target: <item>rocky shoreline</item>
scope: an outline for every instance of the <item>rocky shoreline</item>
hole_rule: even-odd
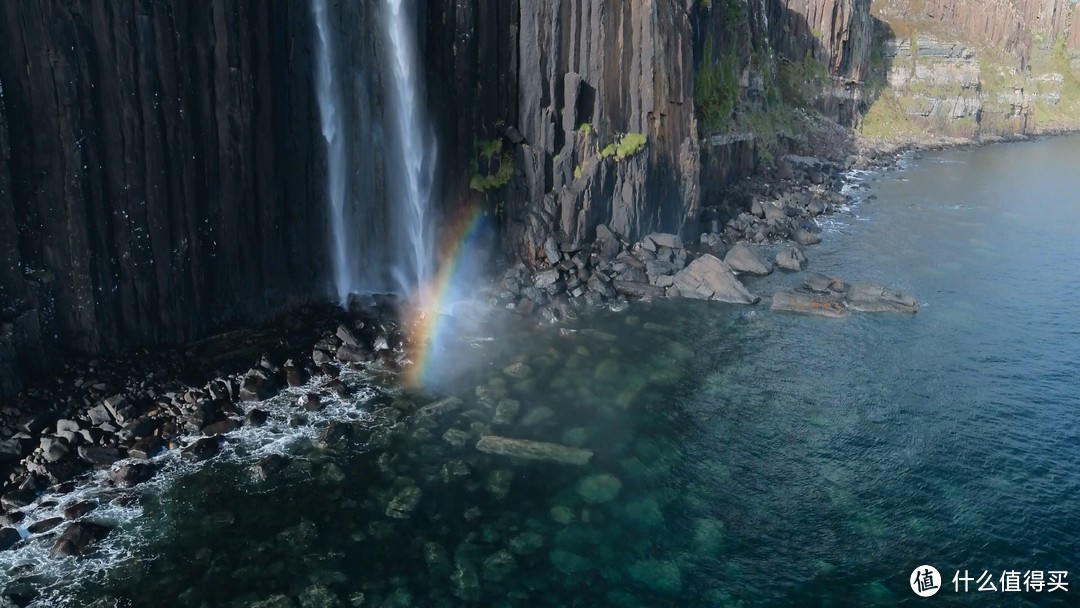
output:
[[[306,424],[305,415],[364,390],[377,394],[373,415],[394,421],[411,412],[425,419],[460,406],[451,397],[427,403],[392,398],[370,381],[342,380],[342,372],[353,369],[394,383],[409,350],[397,303],[388,299],[353,303],[349,312],[309,307],[271,326],[223,335],[175,350],[133,353],[118,358],[69,364],[50,384],[28,389],[0,409],[0,472],[5,480],[0,494],[0,552],[35,543],[48,543],[56,558],[89,552],[110,530],[92,516],[101,501],[64,499],[81,484],[100,483],[114,502],[136,500],[126,491],[155,477],[160,455],[171,452],[190,462],[210,459],[242,428],[264,425],[269,415],[262,404],[286,389],[302,391],[287,413],[290,426]],[[533,271],[519,265],[507,271],[491,293],[493,303],[550,324],[572,319],[586,306],[626,309],[632,299],[689,298],[752,305],[762,300],[744,287],[739,276],[802,271],[807,262],[806,250],[822,239],[815,219],[845,206],[843,164],[810,157],[788,156],[782,159],[772,179],[751,184],[749,209],[723,224],[712,222],[696,243],[686,244],[676,234],[654,233],[633,244],[601,225],[592,243],[561,243],[552,236],[544,245],[548,266]],[[916,311],[915,299],[878,286],[855,285],[809,273],[800,289],[772,295],[773,310],[827,316],[844,316],[850,311]],[[525,441],[486,433],[477,441],[476,450],[496,455],[574,464],[588,463],[591,452],[572,446]],[[388,443],[388,436],[373,437],[366,423],[330,421],[319,430],[318,444],[326,446],[363,436],[365,442]],[[251,475],[266,480],[287,464],[287,457],[272,453],[252,465]],[[404,495],[387,507],[394,515],[407,515],[413,497]],[[513,416],[501,402],[492,406],[492,421]],[[763,244],[781,244],[781,252],[770,260],[760,252]],[[62,506],[62,517],[40,515]]]

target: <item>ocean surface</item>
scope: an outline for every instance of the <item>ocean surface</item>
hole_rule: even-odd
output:
[[[922,300],[917,315],[855,315],[841,320],[772,313],[766,304],[772,291],[800,284],[800,275],[782,272],[746,283],[765,303],[754,308],[691,301],[635,304],[623,312],[594,311],[565,326],[537,327],[496,312],[466,314],[437,352],[425,391],[403,390],[357,374],[347,380],[370,387],[359,397],[289,427],[295,395],[285,394],[267,406],[275,411],[267,428],[245,430],[222,455],[202,465],[162,462],[170,470],[126,500],[86,516],[119,525],[94,558],[56,562],[31,548],[0,558],[0,583],[46,606],[330,607],[335,606],[821,606],[1080,606],[1080,142],[1072,137],[909,156],[898,170],[852,175],[852,207],[824,220],[825,241],[807,250],[810,271],[895,287]],[[477,435],[487,424],[494,434],[580,446],[595,453],[586,466],[519,460],[476,451]],[[366,429],[335,448],[315,445],[318,427],[336,418]],[[266,481],[254,481],[247,467],[270,451],[291,455],[289,466]],[[914,569],[926,564],[941,572],[940,589],[932,598],[918,598],[908,583]],[[423,416],[415,408],[447,395],[461,397],[461,406],[445,415]],[[1067,591],[1031,588],[1032,573],[1066,572]],[[399,404],[401,416],[370,416],[374,402]]]

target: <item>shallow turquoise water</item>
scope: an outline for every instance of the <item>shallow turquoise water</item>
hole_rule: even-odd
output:
[[[595,312],[566,327],[537,329],[494,314],[488,325],[465,329],[436,357],[436,383],[425,395],[385,392],[402,407],[400,420],[377,416],[348,448],[318,449],[305,438],[273,444],[294,456],[289,468],[266,483],[251,480],[245,448],[145,491],[141,510],[112,541],[117,557],[96,572],[83,571],[62,594],[77,606],[105,597],[122,605],[235,606],[713,606],[1074,605],[1080,589],[1054,593],[953,592],[952,573],[1065,570],[1077,578],[1080,486],[1080,194],[1080,139],[1074,137],[931,154],[869,183],[876,198],[830,220],[826,242],[809,250],[810,269],[852,280],[873,280],[910,292],[924,301],[918,315],[817,319],[701,302],[640,303],[624,313]],[[596,453],[587,467],[520,461],[479,453],[473,445],[484,424],[500,435],[582,445]],[[930,600],[920,599],[908,587],[908,574],[921,563],[937,567],[947,587]],[[419,417],[414,409],[446,393],[465,400],[456,412],[440,418]],[[422,492],[415,510],[405,520],[386,516],[387,505],[412,487]],[[796,274],[776,274],[748,285],[760,294],[800,282]],[[495,406],[509,398],[521,405],[511,424],[492,424]],[[531,370],[522,379],[503,372],[518,361]],[[48,585],[45,575],[26,587]]]

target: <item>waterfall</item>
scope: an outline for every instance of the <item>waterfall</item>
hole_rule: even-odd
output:
[[[327,148],[327,194],[331,239],[331,252],[335,291],[340,303],[344,305],[350,293],[357,289],[349,262],[351,246],[345,208],[347,186],[344,114],[340,87],[335,78],[334,49],[329,24],[327,0],[313,0],[313,9],[318,35],[316,85],[322,132]]]
[[[312,0],[316,37],[316,92],[327,161],[326,190],[334,293],[340,303],[346,305],[350,294],[392,292],[405,296],[413,295],[432,275],[434,236],[430,208],[435,164],[434,133],[425,115],[422,80],[417,53],[415,3],[411,0],[387,0],[377,3],[333,3],[329,0]]]
[[[390,92],[388,110],[393,116],[393,133],[399,157],[388,163],[388,173],[393,189],[394,252],[394,278],[400,293],[411,294],[432,275],[434,237],[430,207],[436,156],[434,134],[425,116],[415,39],[415,16],[408,11],[415,3],[402,0],[386,0],[385,20],[390,43]]]

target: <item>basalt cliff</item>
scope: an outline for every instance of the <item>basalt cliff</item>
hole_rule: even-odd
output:
[[[914,142],[942,135],[972,138],[1073,129],[1080,121],[1080,18],[1069,0],[447,0],[421,4],[416,24],[438,154],[436,212],[446,218],[467,209],[487,213],[505,258],[534,267],[550,263],[545,244],[570,250],[592,240],[600,223],[628,242],[658,230],[694,240],[705,225],[737,214],[747,202],[731,194],[728,185],[776,163],[787,152],[822,154],[851,149],[853,135],[867,141]],[[11,394],[70,355],[96,355],[186,341],[271,317],[299,303],[329,300],[325,154],[315,98],[316,30],[309,1],[113,2],[44,0],[0,5],[0,394]],[[366,130],[354,154],[367,166],[350,197],[384,197],[380,95],[385,74],[343,72],[349,98],[365,100],[358,121]],[[379,2],[333,9],[329,26],[356,44],[340,63],[366,70],[379,53]],[[360,219],[368,236],[380,232],[381,211]]]

